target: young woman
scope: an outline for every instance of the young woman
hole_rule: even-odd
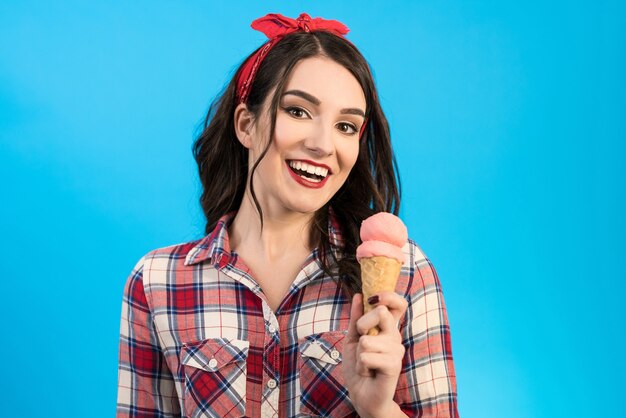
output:
[[[173,416],[210,417],[332,416],[393,417],[398,416],[457,417],[456,386],[447,315],[437,274],[430,262],[411,239],[403,248],[406,259],[395,292],[383,292],[366,301],[377,308],[364,315],[360,284],[360,268],[355,256],[361,221],[376,212],[399,212],[399,195],[388,125],[382,110],[367,61],[344,36],[348,30],[342,23],[301,15],[295,20],[271,13],[251,25],[265,33],[270,40],[245,60],[223,94],[213,103],[193,149],[203,187],[201,204],[207,219],[205,238],[151,251],[139,260],[126,283],[122,313],[117,414],[122,417]],[[374,337],[365,334],[376,325],[382,331]]]

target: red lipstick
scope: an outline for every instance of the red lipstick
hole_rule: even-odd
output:
[[[290,160],[293,161],[302,161],[308,164],[315,165],[321,167],[327,168],[329,171],[328,175],[319,182],[313,182],[306,179],[300,176],[293,171],[288,162],[286,162],[287,169],[292,178],[297,182],[302,185],[309,188],[313,188],[317,189],[323,187],[331,174],[330,169],[326,166],[322,164],[318,164],[311,162],[307,160]]]

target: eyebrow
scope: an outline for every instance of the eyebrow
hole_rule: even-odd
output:
[[[321,105],[321,101],[314,96],[308,93],[301,90],[290,90],[285,92],[284,92],[282,96],[289,95],[294,95],[302,98],[312,103],[317,106]],[[340,110],[340,114],[351,114],[361,116],[365,119],[365,114],[363,110],[356,108],[345,108]]]

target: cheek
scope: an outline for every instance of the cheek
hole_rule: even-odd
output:
[[[355,142],[344,144],[340,152],[342,163],[346,171],[350,171],[355,164],[358,158],[359,153],[359,149],[360,143],[355,141]]]

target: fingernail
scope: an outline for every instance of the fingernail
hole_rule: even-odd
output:
[[[379,296],[377,295],[375,295],[368,298],[368,302],[370,305],[374,305],[378,303],[379,301]]]

